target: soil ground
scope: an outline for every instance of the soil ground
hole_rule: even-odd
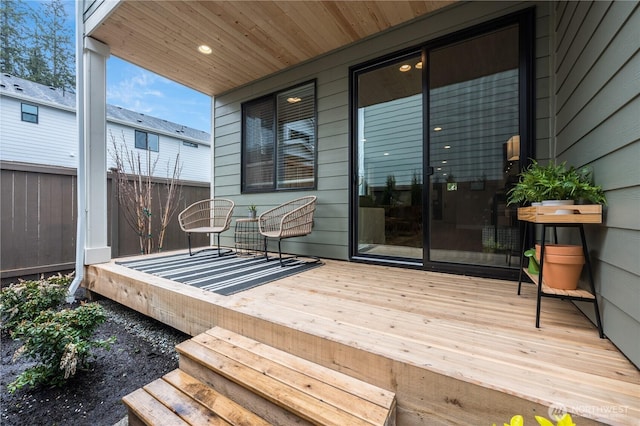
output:
[[[178,363],[174,345],[189,338],[189,336],[108,300],[100,300],[107,311],[108,320],[99,327],[96,338],[103,339],[114,335],[117,339],[110,350],[94,349],[89,370],[80,371],[64,387],[58,388],[43,387],[19,390],[13,395],[8,393],[7,384],[13,381],[20,373],[33,364],[24,357],[12,362],[13,353],[22,345],[6,336],[2,336],[0,375],[0,425],[5,426],[73,425],[112,426],[126,416],[126,409],[121,401],[122,397],[176,368]]]

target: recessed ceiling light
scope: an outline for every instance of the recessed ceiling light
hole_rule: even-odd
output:
[[[207,55],[212,53],[212,48],[207,45],[203,45],[205,44],[198,46],[198,50],[200,53],[207,54]]]
[[[407,64],[404,64],[398,68],[402,72],[406,72],[410,70],[411,69],[411,65]]]
[[[446,164],[447,162],[447,160],[442,160],[442,164]]]
[[[434,127],[434,128],[433,130],[437,132],[440,131],[444,130],[441,128],[443,127]]]
[[[435,170],[440,171],[443,169],[440,167],[439,167]]]
[[[449,149],[452,147],[450,145],[446,145],[445,144],[444,149]]]
[[[415,65],[416,70],[417,69],[422,69],[423,65],[422,61],[421,61],[419,62]]]
[[[301,98],[297,97],[289,97],[288,99],[287,97],[287,102],[292,103],[296,103],[301,101]]]
[[[391,155],[387,152],[386,152],[382,155],[386,156]]]

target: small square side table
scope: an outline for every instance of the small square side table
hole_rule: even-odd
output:
[[[259,231],[258,220],[257,218],[242,218],[236,219],[234,236],[235,248],[237,254],[242,255],[258,255],[262,253],[264,249],[264,241]]]

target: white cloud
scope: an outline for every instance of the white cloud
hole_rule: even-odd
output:
[[[150,96],[157,97],[162,97],[162,93],[158,90],[152,87],[157,81],[157,77],[149,72],[139,70],[133,75],[122,79],[113,84],[109,84],[107,88],[107,103],[116,104],[128,109],[146,113],[152,111],[152,107],[145,98]]]
[[[206,131],[210,130],[210,98],[148,71],[112,56],[107,63],[107,102],[134,111]]]

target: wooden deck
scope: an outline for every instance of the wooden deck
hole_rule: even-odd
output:
[[[135,309],[192,335],[219,326],[394,392],[397,397],[399,425],[481,425],[502,424],[515,414],[523,414],[527,424],[535,423],[534,414],[548,417],[549,407],[569,410],[578,426],[595,424],[638,425],[640,417],[640,373],[608,340],[599,338],[596,328],[570,302],[552,299],[543,299],[540,330],[535,328],[536,287],[523,284],[522,296],[516,296],[517,283],[512,282],[327,260],[324,266],[230,296],[222,296],[129,269],[113,263],[89,266],[84,283],[88,289]]]

